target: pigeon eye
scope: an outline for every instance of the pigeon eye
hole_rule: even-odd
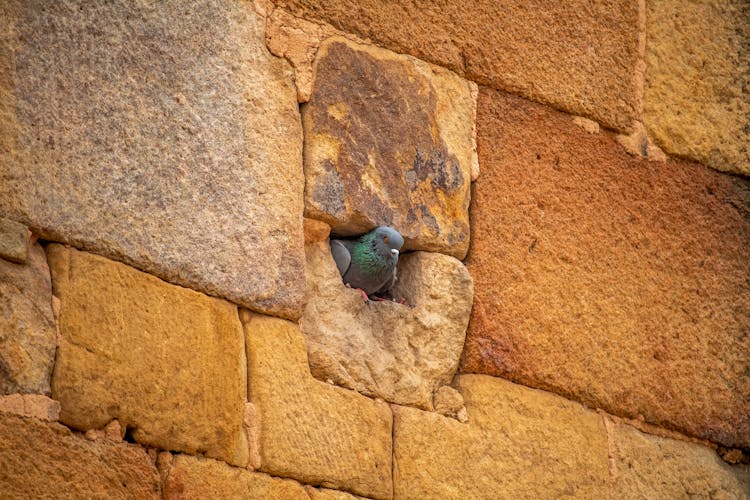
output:
[[[388,242],[388,238],[387,236],[383,238],[383,240],[386,244]]]

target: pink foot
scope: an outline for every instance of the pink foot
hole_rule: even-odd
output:
[[[364,301],[367,302],[370,300],[368,296],[364,290],[360,288],[358,288],[354,289],[360,292],[362,296]],[[352,289],[351,285],[348,283],[345,284],[346,288]],[[377,300],[377,298],[374,299]]]

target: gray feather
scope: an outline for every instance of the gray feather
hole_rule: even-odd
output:
[[[331,239],[330,244],[331,252],[339,272],[343,277],[350,267],[351,259],[351,254],[341,240]]]
[[[392,228],[381,226],[366,234],[354,239],[331,239],[330,244],[332,255],[345,284],[362,290],[367,294],[382,294],[387,292],[392,288],[396,281],[397,266],[399,251],[404,242],[402,236]]]

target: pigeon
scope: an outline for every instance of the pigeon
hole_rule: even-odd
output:
[[[331,239],[330,246],[333,257],[345,284],[362,292],[363,298],[368,299],[370,294],[381,295],[388,292],[395,285],[399,251],[404,243],[403,237],[395,230],[389,227],[381,226],[353,240],[341,239]]]

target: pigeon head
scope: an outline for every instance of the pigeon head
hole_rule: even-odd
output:
[[[381,226],[373,230],[375,241],[386,246],[392,254],[397,256],[404,243],[403,237],[395,230],[389,227]]]

